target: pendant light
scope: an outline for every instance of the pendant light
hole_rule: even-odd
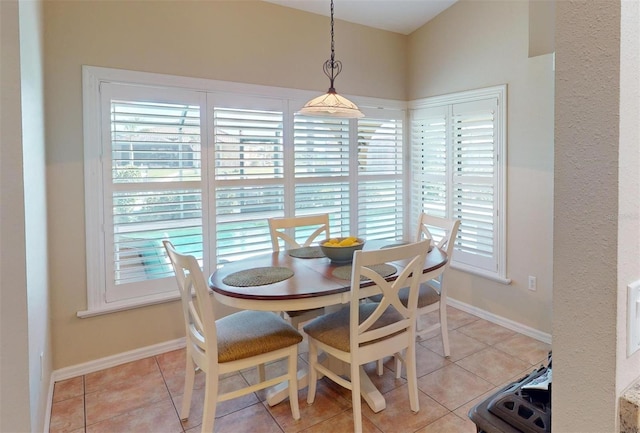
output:
[[[310,116],[334,117],[349,118],[360,118],[365,116],[353,102],[342,96],[337,93],[334,87],[334,80],[338,76],[342,69],[342,65],[341,61],[335,60],[334,37],[334,2],[331,0],[331,58],[324,63],[323,68],[324,73],[330,80],[330,86],[326,94],[317,97],[306,103],[299,113]]]

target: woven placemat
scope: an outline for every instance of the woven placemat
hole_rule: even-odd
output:
[[[288,254],[292,257],[299,258],[321,258],[325,256],[320,247],[316,246],[317,247],[304,247],[288,250]]]
[[[370,268],[382,276],[387,277],[394,274],[398,270],[396,270],[395,266],[388,264],[379,264],[377,265],[373,265],[368,267]],[[352,265],[345,265],[337,268],[333,270],[332,275],[337,278],[345,280],[350,280],[352,271]],[[361,276],[361,280],[365,280],[365,277]]]
[[[257,286],[270,284],[282,281],[291,277],[295,274],[291,269],[283,267],[260,267],[258,268],[250,269],[236,272],[229,275],[223,279],[223,283],[230,286],[241,287]]]

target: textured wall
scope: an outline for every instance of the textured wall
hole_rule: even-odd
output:
[[[564,433],[599,433],[616,431],[616,361],[618,202],[618,171],[620,64],[620,1],[558,1],[556,12],[556,98],[554,220],[553,348],[554,354],[553,431]]]
[[[622,1],[621,35],[620,116],[619,182],[618,249],[618,325],[617,376],[616,386],[618,395],[640,376],[640,350],[631,357],[627,359],[627,284],[640,279],[640,133],[638,118],[640,119],[640,2]],[[635,388],[640,389],[640,385]]]

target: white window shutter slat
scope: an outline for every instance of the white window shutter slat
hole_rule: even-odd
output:
[[[461,222],[455,245],[452,263],[459,264],[503,277],[505,271],[502,265],[504,243],[501,223],[498,210],[502,201],[503,191],[499,189],[504,183],[500,178],[503,170],[499,158],[502,137],[500,124],[499,95],[491,94],[480,96],[475,92],[464,93],[452,95],[449,103],[446,96],[435,98],[437,105],[411,110],[412,201],[414,214],[423,211],[438,216],[458,218]]]
[[[358,230],[357,235],[369,239],[401,239],[403,234],[404,203],[403,172],[403,128],[401,120],[365,118],[358,120],[358,139]]]
[[[110,103],[110,140],[107,144],[112,169],[104,174],[111,198],[107,206],[112,211],[106,215],[105,235],[112,241],[105,244],[107,276],[106,299],[111,302],[158,292],[163,285],[150,281],[174,276],[161,242],[164,238],[170,238],[177,248],[199,258],[203,258],[200,116],[200,106],[182,102],[158,102],[150,98],[127,99],[114,97]],[[131,283],[139,283],[140,290],[132,291],[126,286]],[[172,285],[167,285],[167,290],[176,290]]]
[[[267,217],[281,216],[284,206],[284,111],[232,108],[217,105],[213,109],[214,125],[215,168],[214,172],[216,215],[216,253],[218,265],[250,256],[260,252],[266,252],[271,248],[267,223]]]

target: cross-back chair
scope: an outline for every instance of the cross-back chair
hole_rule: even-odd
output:
[[[268,222],[272,244],[272,248],[275,253],[281,250],[281,241],[285,250],[311,246],[314,241],[319,241],[330,238],[329,214],[319,214],[294,217],[280,217],[270,218]],[[320,308],[311,310],[303,310],[287,311],[283,312],[285,318],[297,329],[301,323],[308,321],[324,313],[324,309]],[[311,232],[301,244],[296,238],[296,229],[304,229],[308,232]],[[324,233],[324,238],[320,236]]]
[[[309,375],[308,404],[314,403],[318,373],[323,374],[339,385],[351,390],[354,425],[354,432],[362,432],[360,384],[361,365],[378,359],[382,356],[394,355],[403,357],[406,364],[410,405],[411,410],[417,413],[419,409],[415,354],[416,336],[416,312],[420,279],[411,276],[421,276],[430,241],[424,241],[380,250],[355,251],[351,277],[350,305],[338,311],[320,317],[303,326],[309,340]],[[320,350],[329,355],[350,364],[349,381],[318,362],[318,354]],[[371,266],[399,260],[406,264],[394,281],[388,281],[374,270]],[[381,290],[381,302],[361,302],[361,279],[370,280]],[[399,291],[408,286],[408,303],[403,303],[399,297]]]
[[[319,214],[317,215],[309,215],[294,217],[275,217],[268,220],[273,250],[276,252],[280,251],[280,242],[283,241],[285,249],[291,249],[311,246],[312,242],[322,240],[319,236],[324,233],[326,239],[330,239],[329,214]],[[309,234],[305,240],[301,243],[297,240],[295,229],[307,228],[307,231],[316,229]]]
[[[213,432],[217,401],[224,401],[254,392],[285,381],[289,381],[289,400],[293,419],[300,419],[297,389],[297,346],[302,340],[301,334],[282,318],[274,313],[259,311],[241,311],[216,320],[214,313],[214,305],[199,264],[195,257],[177,252],[170,241],[166,240],[162,242],[173,266],[181,298],[186,331],[186,362],[185,385],[180,417],[185,421],[189,416],[196,370],[201,369],[205,374],[205,396],[201,432]],[[219,377],[224,374],[238,371],[252,367],[258,367],[259,382],[241,389],[219,394]],[[263,364],[284,358],[288,360],[287,373],[265,381]]]
[[[432,246],[438,247],[447,254],[447,262],[438,277],[421,283],[418,291],[417,318],[419,327],[421,316],[434,311],[439,311],[439,318],[438,322],[422,329],[417,329],[416,335],[423,336],[439,328],[443,345],[443,350],[445,357],[450,357],[450,348],[448,335],[446,306],[447,290],[445,279],[450,262],[456,237],[460,223],[460,219],[449,219],[433,216],[423,212],[419,216],[418,220],[416,241],[429,240]],[[400,299],[406,304],[408,300],[408,288],[400,291]],[[396,377],[400,379],[401,371],[401,359],[396,357]],[[383,375],[383,358],[378,361],[378,374]],[[379,301],[379,295],[370,298],[374,301]]]
[[[417,316],[422,316],[433,311],[439,311],[439,322],[431,326],[418,330],[417,334],[421,336],[440,328],[443,345],[443,350],[446,357],[450,357],[450,351],[447,326],[447,315],[446,311],[447,299],[447,289],[446,278],[451,260],[454,246],[460,223],[460,219],[450,219],[438,217],[422,212],[419,218],[416,240],[429,239],[431,244],[443,250],[447,255],[447,262],[437,278],[424,282],[420,285]]]

